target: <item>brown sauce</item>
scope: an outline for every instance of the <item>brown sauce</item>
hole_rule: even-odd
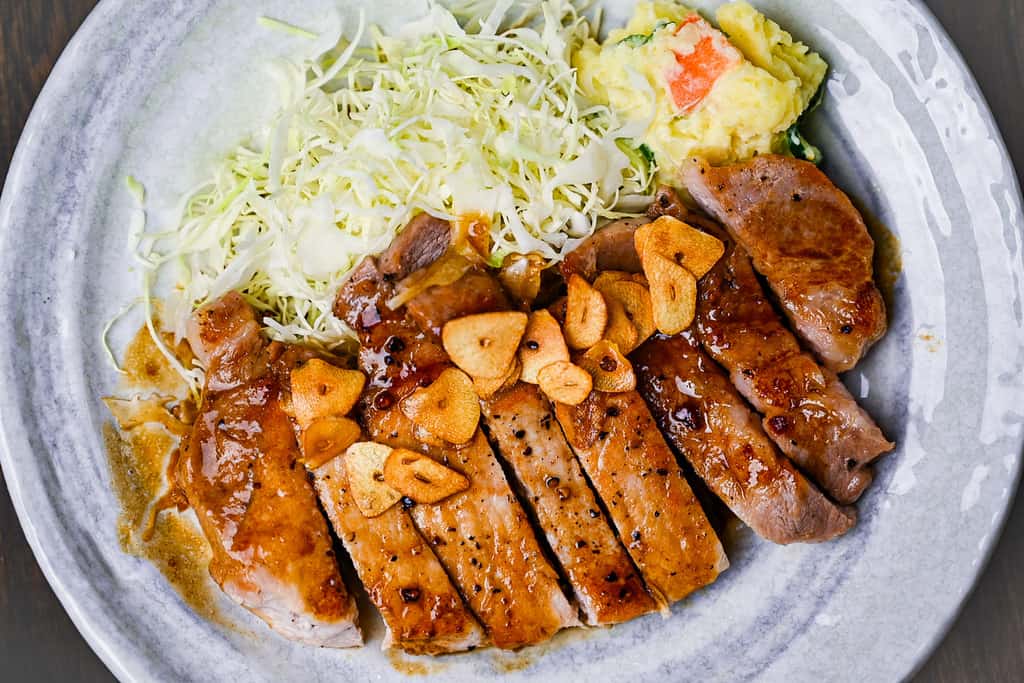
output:
[[[605,631],[605,628],[570,628],[561,630],[549,641],[513,652],[495,650],[492,655],[492,663],[496,672],[506,674],[527,670],[539,661],[548,657],[554,652],[573,644],[587,640]]]
[[[544,653],[534,651],[535,648],[528,648],[525,650],[514,652],[499,652],[494,655],[493,660],[493,664],[496,671],[502,674],[507,674],[526,670],[532,666],[542,657]]]
[[[186,396],[188,389],[182,377],[177,373],[157,346],[148,331],[143,326],[129,344],[125,352],[123,367],[125,373],[122,386],[126,394],[143,392],[169,396]],[[175,347],[171,338],[165,338],[168,347],[172,348],[177,358],[187,367],[191,366],[193,357],[187,344],[183,341]]]
[[[449,667],[438,659],[425,656],[412,656],[397,650],[386,650],[385,654],[391,667],[400,673],[407,676],[429,676],[441,674]]]
[[[490,653],[492,666],[495,672],[502,674],[512,673],[526,670],[552,653],[572,644],[586,640],[606,630],[599,628],[572,628],[561,630],[549,641],[513,652],[493,649]],[[456,653],[442,657],[412,656],[397,650],[389,650],[384,652],[391,666],[398,672],[408,676],[436,676],[442,674],[448,669],[448,661],[471,654],[470,652]]]
[[[894,305],[895,289],[896,284],[902,274],[903,266],[902,262],[901,243],[898,237],[885,226],[875,221],[870,227],[876,246],[875,252],[874,267],[876,282],[890,311]]]
[[[918,335],[918,337],[925,345],[926,350],[930,353],[938,353],[942,347],[942,341],[933,334],[929,332],[923,332]]]
[[[475,212],[460,215],[452,225],[453,242],[457,245],[465,241],[479,254],[485,258],[489,255],[491,246],[490,237],[491,217],[483,213]]]
[[[853,200],[855,206],[862,216],[875,245],[873,265],[876,284],[884,299],[891,316],[895,303],[895,287],[903,272],[902,253],[901,241],[893,231],[874,215],[865,208],[860,202]]]
[[[117,528],[122,551],[151,561],[181,596],[196,612],[213,621],[225,623],[217,608],[217,595],[207,570],[211,554],[208,544],[194,521],[174,511],[185,509],[185,501],[169,476],[178,453],[179,437],[188,431],[187,422],[195,412],[188,398],[188,387],[156,346],[146,329],[142,328],[128,346],[124,361],[125,375],[118,393],[116,414],[121,428],[110,422],[104,425],[103,432],[114,491],[122,508]],[[186,364],[192,363],[187,347],[183,344],[175,351]],[[136,396],[145,398],[131,402],[118,399]]]

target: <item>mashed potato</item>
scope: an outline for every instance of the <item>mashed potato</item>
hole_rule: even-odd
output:
[[[603,45],[588,40],[573,58],[584,93],[596,101],[608,104],[631,124],[627,127],[636,145],[645,144],[653,154],[662,179],[672,181],[681,162],[691,156],[704,156],[714,163],[738,161],[763,153],[786,151],[785,133],[803,113],[826,75],[827,63],[745,2],[733,2],[720,8],[716,17],[722,32],[714,28],[695,11],[674,2],[642,2],[625,28],[612,31]]]

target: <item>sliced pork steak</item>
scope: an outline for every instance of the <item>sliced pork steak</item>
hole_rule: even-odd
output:
[[[366,517],[357,507],[350,491],[344,457],[337,457],[315,470],[315,485],[322,505],[337,535],[341,540],[371,600],[380,612],[387,629],[382,649],[398,648],[411,654],[433,655],[470,650],[485,642],[483,630],[468,609],[429,545],[420,535],[407,511],[398,505],[373,518]]]
[[[657,610],[665,605],[648,594],[642,578],[614,532],[561,429],[549,402],[535,385],[520,382],[483,402],[484,416],[492,441],[510,464],[535,515],[569,581],[587,624],[606,625],[622,622]]]
[[[743,520],[765,538],[783,543],[805,540],[826,540],[852,526],[854,518],[852,510],[838,510],[778,453],[765,436],[752,413],[716,364],[701,351],[693,334],[687,331],[677,340],[657,335],[630,356],[638,373],[638,387],[670,442],[686,457],[712,490]],[[721,231],[708,220],[687,212],[672,189],[661,187],[649,212],[651,218],[668,215],[721,235]],[[580,250],[616,250],[619,254],[608,259],[622,263],[628,260],[622,253],[633,249],[631,242],[618,234],[614,240],[601,239],[599,232],[581,245]],[[585,272],[567,258],[562,267],[563,273]],[[763,478],[774,472],[778,481],[770,486],[763,485]],[[714,409],[715,420],[698,419]],[[739,472],[749,470],[752,478],[743,478]],[[710,451],[702,451],[700,445],[705,441]],[[755,474],[763,471],[767,473],[760,480]],[[709,393],[705,393],[697,387],[706,386]]]
[[[651,589],[668,602],[674,602],[713,582],[729,565],[725,552],[707,517],[643,400],[638,392],[608,393],[594,391],[580,406],[556,405],[558,420],[628,549]]]
[[[580,406],[557,405],[556,410],[562,428],[608,510],[620,534],[651,587],[671,602],[712,581],[728,567],[728,560],[706,516],[641,395],[636,391],[611,394],[594,391]],[[641,263],[633,245],[633,234],[646,219],[619,220],[598,231],[577,249],[581,257],[567,257],[559,267],[565,279],[574,274],[592,279],[611,264],[628,271],[639,272]],[[564,321],[564,305],[555,304],[549,309],[556,318]]]
[[[481,402],[484,425],[497,451],[510,467],[538,524],[569,581],[587,625],[606,625],[625,621],[664,607],[648,593],[639,573],[613,531],[560,428],[548,401],[534,384],[518,383]],[[439,338],[441,329],[448,320],[477,313],[509,310],[510,303],[495,277],[482,270],[473,270],[451,285],[434,286],[408,303],[408,312],[423,330]]]
[[[392,244],[379,258],[379,270],[390,281],[401,280],[410,274],[431,264],[448,249],[451,239],[451,230],[448,222],[426,213],[419,213],[409,223],[395,238]]]
[[[641,264],[634,246],[634,233],[641,226],[649,222],[646,217],[618,219],[601,228],[565,257],[560,267],[563,276],[567,279],[574,272],[590,282],[601,272],[608,270],[632,272],[640,272]]]
[[[380,270],[375,259],[367,257],[339,291],[334,311],[356,331],[361,341],[360,366],[369,375],[369,385],[361,405],[362,421],[371,438],[384,444],[422,452],[461,472],[470,480],[470,488],[434,505],[414,505],[409,510],[421,534],[430,544],[497,647],[512,649],[546,640],[562,628],[578,624],[574,610],[559,587],[558,576],[542,552],[527,517],[510,488],[485,436],[478,430],[469,443],[459,446],[448,444],[417,428],[398,408],[401,400],[422,385],[428,384],[451,364],[444,351],[401,312],[392,311],[384,304],[394,292],[389,279]],[[399,264],[397,272],[412,273],[401,252],[415,239],[395,245],[380,261]]]
[[[703,351],[692,332],[688,331],[674,337],[654,336],[631,355],[638,378],[638,384],[662,431],[714,493],[720,497],[736,515],[762,537],[779,544],[825,541],[844,533],[855,524],[856,514],[852,508],[839,508],[830,501],[780,454],[762,430],[759,422],[723,372]]]
[[[333,555],[331,536],[303,467],[295,465],[301,457],[291,422],[282,407],[282,397],[291,366],[309,357],[305,351],[266,342],[251,306],[235,292],[197,311],[190,327],[189,342],[208,370],[203,402],[189,438],[184,441],[177,477],[214,553],[208,571],[225,593],[290,639],[325,647],[349,647],[362,645],[354,599],[347,591]]]
[[[887,325],[885,303],[873,280],[873,243],[862,217],[846,195],[810,162],[768,154],[736,165],[716,168],[696,160],[684,166],[682,181],[700,207],[724,225],[735,239],[747,250],[757,271],[765,277],[800,337],[830,370],[841,373],[853,367],[871,345],[884,334]]]
[[[720,231],[705,224],[704,228],[727,243],[726,254],[700,283],[696,328],[701,342],[710,355],[728,370],[734,384],[764,417],[763,427],[779,448],[835,500],[845,504],[855,502],[873,479],[870,462],[893,447],[832,371],[820,368],[815,360],[801,348],[767,298],[744,250]]]

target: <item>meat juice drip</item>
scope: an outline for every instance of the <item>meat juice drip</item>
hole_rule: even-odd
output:
[[[181,455],[181,447],[176,447],[171,453],[165,472],[165,476],[169,486],[162,495],[154,501],[150,508],[147,525],[142,532],[142,540],[148,542],[152,540],[160,514],[165,511],[175,510],[182,513],[189,507],[187,499],[177,480],[177,473]]]
[[[118,524],[118,536],[123,552],[150,560],[192,609],[216,622],[229,626],[218,610],[216,597],[206,569],[211,557],[209,546],[195,524],[185,516],[160,513],[173,507],[182,512],[184,501],[171,474],[180,455],[177,439],[160,423],[141,424],[121,431],[112,423],[103,425],[103,437],[114,491],[121,508]],[[126,349],[124,364],[125,376],[119,392],[126,396],[157,394],[168,397],[168,401],[182,399],[166,417],[184,424],[194,415],[194,407],[187,397],[188,387],[155,345],[147,329],[143,326]],[[183,344],[175,350],[182,362],[192,362],[187,347]]]
[[[875,241],[874,269],[876,282],[885,300],[890,313],[894,310],[895,300],[895,287],[902,274],[903,269],[901,241],[889,228],[872,217],[866,215],[869,229]]]
[[[897,235],[856,197],[850,195],[850,200],[862,216],[875,245],[873,264],[875,282],[885,301],[889,315],[893,312],[895,304],[895,287],[903,272],[902,251],[901,241]]]
[[[127,394],[129,391],[151,393],[165,396],[184,397],[188,395],[188,388],[185,382],[157,347],[147,329],[143,327],[138,331],[126,350],[123,367],[124,377],[122,387]],[[194,357],[185,341],[175,345],[171,335],[164,335],[164,341],[182,364],[186,367],[191,367]]]
[[[424,657],[418,657],[414,659],[410,656],[398,650],[391,649],[384,652],[390,666],[396,671],[408,677],[425,677],[442,674],[448,666],[434,662],[422,661]]]

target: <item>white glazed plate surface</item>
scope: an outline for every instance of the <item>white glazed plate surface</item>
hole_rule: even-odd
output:
[[[778,548],[742,533],[729,545],[732,567],[715,585],[674,608],[670,620],[652,616],[613,628],[560,637],[551,645],[515,655],[486,651],[426,663],[426,671],[454,680],[663,681],[883,681],[904,678],[924,659],[950,623],[990,553],[1013,495],[1021,463],[1022,319],[1021,204],[1013,170],[987,107],[954,48],[928,11],[917,0],[756,0],[755,5],[824,55],[832,66],[825,103],[807,133],[826,151],[828,174],[901,241],[904,272],[896,286],[889,335],[845,380],[899,447],[879,464],[876,482],[860,504],[860,526],[836,543]],[[379,650],[381,626],[371,617],[369,646],[348,652],[314,649],[283,640],[241,609],[225,603],[222,610],[237,628],[226,628],[198,618],[150,563],[120,552],[116,528],[118,511],[100,433],[108,415],[100,399],[117,384],[98,342],[101,328],[138,290],[127,247],[131,202],[123,178],[135,174],[149,189],[150,224],[164,226],[178,197],[208,174],[211,163],[272,114],[276,106],[265,67],[275,56],[301,57],[315,48],[309,41],[265,30],[255,20],[265,14],[320,29],[354,12],[359,0],[103,0],[63,55],[36,106],[11,168],[0,208],[0,448],[3,470],[30,544],[57,594],[91,645],[121,680],[174,681],[392,680],[402,677]],[[418,13],[419,2],[365,1],[369,18],[393,29]],[[607,26],[624,22],[632,2],[607,2]]]

